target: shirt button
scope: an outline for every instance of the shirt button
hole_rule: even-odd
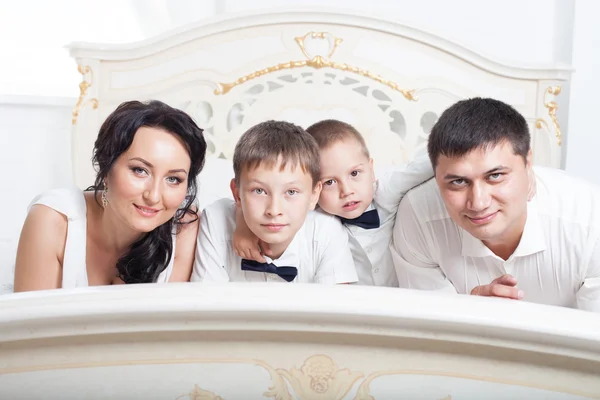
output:
[[[371,249],[372,251],[371,247],[368,247],[366,250],[367,253],[371,253]]]
[[[378,273],[379,272],[379,268],[375,268],[373,271],[374,273]]]

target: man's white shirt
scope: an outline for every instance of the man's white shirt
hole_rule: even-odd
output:
[[[467,294],[476,286],[489,284],[493,279],[505,274],[512,274],[518,282],[517,287],[525,293],[524,301],[577,308],[600,312],[600,188],[582,180],[570,176],[558,169],[534,167],[538,187],[536,194],[527,206],[527,218],[523,234],[517,249],[506,261],[492,253],[484,244],[454,223],[447,212],[435,180],[431,180],[409,192],[402,201],[398,211],[391,249],[400,287],[430,290],[444,290]]]
[[[282,255],[276,260],[266,259],[279,267],[297,267],[298,275],[291,283],[322,283],[329,284],[357,282],[355,266],[349,249],[347,236],[339,220],[333,217],[310,211],[304,223]],[[246,281],[250,282],[285,281],[276,274],[241,270],[241,259],[233,249],[233,236],[236,225],[236,205],[231,199],[221,199],[205,208],[202,212],[196,250],[196,256],[191,281]]]

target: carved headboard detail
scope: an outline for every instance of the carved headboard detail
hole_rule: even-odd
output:
[[[81,95],[73,114],[73,164],[76,183],[83,188],[94,180],[90,161],[93,144],[102,120],[120,103],[127,100],[156,98],[189,112],[205,130],[211,156],[230,159],[238,137],[253,124],[269,119],[284,119],[305,126],[324,118],[337,118],[353,124],[364,136],[377,164],[383,165],[406,162],[424,150],[430,130],[442,111],[459,99],[477,96],[494,97],[511,104],[523,114],[530,125],[535,164],[561,166],[561,130],[558,113],[567,109],[566,99],[558,96],[571,75],[568,68],[553,66],[537,69],[508,66],[489,59],[437,36],[389,21],[348,14],[303,12],[295,11],[244,15],[218,19],[178,30],[144,42],[115,46],[76,43],[70,46],[71,54],[77,61],[83,80],[80,86]]]

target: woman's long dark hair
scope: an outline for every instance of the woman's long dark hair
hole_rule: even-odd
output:
[[[186,197],[182,207],[178,209],[173,218],[146,234],[132,245],[129,251],[119,259],[116,265],[119,277],[126,283],[146,283],[155,282],[168,265],[173,255],[173,245],[172,234],[174,225],[181,225],[185,215],[193,215],[192,221],[198,220],[197,211],[191,207],[196,199],[197,189],[196,178],[204,166],[205,156],[207,146],[202,129],[198,127],[191,117],[183,111],[173,108],[157,100],[145,102],[133,101],[123,103],[112,113],[108,117],[102,125],[95,143],[92,161],[97,171],[95,184],[86,190],[94,190],[97,203],[98,193],[104,189],[104,180],[119,156],[125,152],[131,145],[138,129],[145,126],[163,129],[180,138],[185,144],[191,160]]]

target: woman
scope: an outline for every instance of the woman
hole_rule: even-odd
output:
[[[97,170],[95,185],[83,192],[75,188],[53,190],[38,196],[33,200],[20,237],[16,259],[14,292],[123,283],[136,283],[188,281],[193,264],[198,225],[198,215],[193,205],[196,195],[196,178],[204,164],[206,148],[203,132],[187,114],[158,101],[144,103],[132,101],[121,104],[106,120],[101,127],[94,148],[93,161]]]

